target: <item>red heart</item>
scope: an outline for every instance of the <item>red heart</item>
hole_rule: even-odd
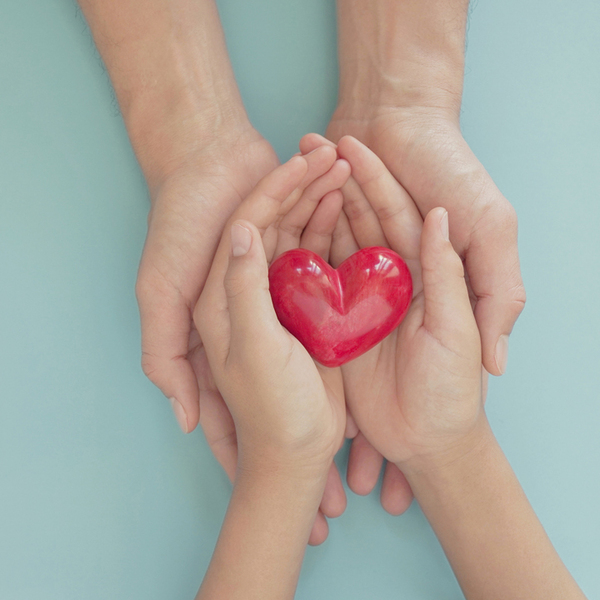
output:
[[[377,344],[397,327],[408,311],[412,295],[412,280],[409,269],[401,257],[390,249],[379,247],[371,247],[360,250],[348,258],[335,270],[315,253],[304,249],[298,249],[285,252],[274,261],[269,270],[270,291],[278,318],[284,327],[297,338],[317,361],[328,367],[339,366],[359,356]]]

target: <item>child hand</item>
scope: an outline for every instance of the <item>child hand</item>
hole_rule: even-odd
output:
[[[481,343],[465,283],[462,263],[448,239],[448,219],[446,211],[440,208],[432,210],[423,222],[411,198],[372,152],[354,138],[346,137],[339,141],[338,154],[350,163],[355,186],[344,190],[347,221],[341,220],[337,247],[331,248],[335,264],[362,247],[376,245],[391,247],[405,259],[413,275],[414,289],[413,302],[405,319],[397,329],[377,346],[342,368],[347,402],[358,427],[375,448],[404,471],[424,468],[451,459],[457,453],[468,451],[468,445],[476,443],[479,426],[484,420],[482,393]]]
[[[250,196],[241,204],[226,227],[203,292],[194,312],[194,320],[204,343],[213,376],[234,420],[238,447],[238,470],[263,471],[282,470],[305,473],[327,473],[342,441],[345,424],[345,409],[340,369],[326,369],[315,364],[301,344],[281,326],[274,311],[268,287],[268,263],[283,251],[309,243],[314,248],[315,240],[328,238],[323,230],[317,231],[309,222],[302,240],[300,234],[314,210],[316,195],[320,201],[316,222],[331,233],[341,207],[341,194],[336,190],[348,179],[349,167],[345,161],[338,161],[326,174],[316,179],[299,198],[294,192],[307,173],[307,160],[298,155],[265,177]]]

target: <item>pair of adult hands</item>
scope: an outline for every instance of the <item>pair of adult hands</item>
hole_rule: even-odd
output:
[[[234,478],[237,461],[237,443],[234,422],[212,379],[204,349],[192,321],[192,313],[204,285],[223,226],[240,201],[253,189],[259,180],[279,164],[273,149],[253,128],[239,126],[233,131],[227,131],[181,158],[153,188],[148,235],[140,267],[136,291],[141,311],[143,371],[171,400],[181,428],[188,433],[200,422],[212,451],[230,478]],[[500,375],[506,368],[508,337],[525,301],[517,254],[517,227],[515,213],[463,139],[457,122],[451,117],[429,109],[400,109],[373,110],[362,120],[337,110],[326,135],[333,143],[349,133],[371,147],[407,193],[422,217],[437,205],[447,209],[452,223],[451,241],[464,262],[477,323],[481,333],[483,367],[492,374]],[[363,245],[376,245],[387,222],[392,223],[402,214],[407,219],[406,202],[394,209],[385,206],[379,213],[364,202],[375,182],[369,177],[361,179],[358,172],[343,189],[344,214],[334,235],[333,254],[340,248],[339,257]],[[348,484],[356,493],[367,494],[374,488],[384,460],[349,418],[346,435],[354,438],[348,466]],[[326,516],[338,516],[345,508],[344,492],[337,470],[331,470],[321,508],[309,541],[320,544],[327,536]],[[381,497],[384,508],[395,515],[407,509],[413,496],[403,474],[391,463],[387,464]],[[346,392],[357,397],[368,392],[360,381],[347,381]],[[301,149],[304,154],[325,142],[317,136],[304,137]],[[298,226],[288,233],[299,236]]]

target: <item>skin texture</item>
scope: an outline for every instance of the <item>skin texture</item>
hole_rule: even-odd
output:
[[[422,218],[434,207],[442,206],[448,211],[452,225],[451,242],[466,267],[467,283],[481,337],[482,362],[488,372],[498,376],[506,370],[509,334],[525,303],[525,293],[520,273],[517,244],[517,221],[514,211],[470,149],[461,134],[459,120],[463,83],[465,35],[469,4],[467,0],[338,0],[338,19],[340,82],[338,105],[327,131],[327,137],[336,144],[344,135],[353,135],[373,150],[411,198]],[[377,481],[383,458],[360,433],[351,449],[347,482],[356,493],[369,493]],[[382,504],[390,512],[397,514],[410,505],[410,489],[402,475],[387,464],[382,492]],[[344,210],[358,238],[370,224],[350,195],[345,201]]]
[[[485,372],[481,369],[481,341],[464,275],[463,263],[450,242],[449,213],[441,207],[430,211],[423,222],[409,196],[368,147],[347,136],[340,141],[338,152],[352,168],[353,178],[344,185],[362,191],[363,213],[376,217],[361,234],[393,248],[410,264],[417,283],[409,314],[392,336],[350,365],[359,372],[358,380],[368,379],[375,391],[371,405],[351,405],[359,427],[370,434],[378,451],[404,473],[444,549],[467,600],[502,598],[537,600],[581,600],[585,599],[553,548],[494,437],[484,411]],[[291,202],[304,203],[302,198],[290,201],[288,194],[303,174],[299,156],[267,177],[236,213],[232,228],[226,228],[209,279],[195,311],[195,320],[206,342],[209,359],[239,431],[240,471],[217,547],[198,597],[204,599],[231,598],[293,598],[305,545],[329,465],[343,435],[344,411],[339,370],[322,368],[311,361],[303,347],[281,327],[276,318],[268,288],[267,265],[283,246],[310,244],[307,233],[286,244],[280,244],[283,214]],[[326,257],[342,198],[326,194],[305,231],[326,231],[320,253]],[[353,235],[350,223],[342,217],[333,240],[330,259],[335,262],[362,245]],[[344,373],[344,386],[351,379]]]

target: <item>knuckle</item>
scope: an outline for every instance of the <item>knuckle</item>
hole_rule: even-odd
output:
[[[286,233],[292,237],[296,239],[300,237],[305,227],[297,223],[293,223],[284,219],[279,226],[280,231]]]
[[[512,231],[516,233],[518,226],[518,220],[516,211],[512,205],[506,199],[500,205],[497,219],[500,227],[506,231]]]

